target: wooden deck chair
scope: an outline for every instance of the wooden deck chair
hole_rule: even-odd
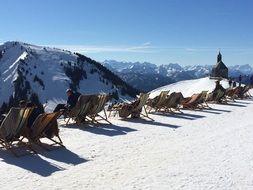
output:
[[[215,96],[213,101],[217,103],[227,103],[227,101],[225,97],[225,92],[221,90],[218,90],[216,96],[216,98]]]
[[[29,108],[25,108],[25,110],[23,114],[22,120],[20,122],[19,126],[16,131],[17,136],[23,136],[26,130],[27,124],[28,124],[28,120],[34,109],[34,107],[27,107]]]
[[[208,91],[202,91],[201,94],[200,98],[199,98],[197,103],[199,104],[201,108],[210,108],[206,100],[207,100],[207,97]]]
[[[176,96],[176,99],[173,105],[172,104],[172,108],[173,108],[178,111],[181,112],[183,111],[180,110],[180,106],[182,102],[184,99],[184,97],[181,92],[177,92],[175,96]]]
[[[173,92],[169,95],[168,94],[162,105],[162,108],[158,110],[164,112],[169,112],[173,113],[172,109],[171,108],[171,104],[173,104],[175,98],[175,94],[177,93]]]
[[[28,119],[31,113],[34,108],[13,108],[15,107],[11,108],[9,112],[3,121],[0,127],[0,143],[2,146],[4,148],[11,151],[15,156],[21,156],[26,155],[28,154],[24,154],[20,155],[15,152],[14,148],[24,147],[28,148],[29,152],[27,153],[37,153],[31,148],[30,144],[22,141],[24,139],[21,135],[21,138],[20,136],[24,130],[27,124]]]
[[[87,114],[89,109],[90,109],[90,102],[92,97],[94,97],[94,95],[83,95],[79,96],[78,100],[74,108],[73,108],[68,112],[67,113],[66,117],[70,118],[68,119],[66,124],[68,124],[70,120],[71,119],[75,121],[76,123],[80,123],[85,120]]]
[[[206,100],[207,102],[220,103],[227,103],[227,100],[225,96],[225,91],[223,91],[219,89],[220,90],[215,91],[217,92],[212,92],[208,94]]]
[[[235,88],[235,90],[234,94],[235,98],[240,99],[244,98],[243,97],[243,95],[244,87],[239,86]]]
[[[244,99],[245,98],[251,97],[251,95],[249,91],[251,88],[252,90],[252,86],[248,85],[246,85],[246,87],[245,85],[242,93]]]
[[[201,93],[196,94],[198,93],[194,94],[193,94],[189,100],[185,102],[182,103],[183,107],[184,108],[194,110],[199,108],[202,109],[198,106],[199,104],[199,100],[201,97]]]
[[[183,95],[179,92],[180,93],[176,92],[172,92],[174,93],[171,93],[165,101],[164,105],[165,107],[164,106],[165,112],[166,112],[174,113],[174,109],[176,111],[183,112],[180,109],[180,104],[183,98]]]
[[[59,135],[59,129],[57,124],[57,120],[62,113],[60,112],[54,112],[52,113],[44,113],[39,115],[36,119],[32,125],[30,129],[30,133],[28,137],[27,137],[31,143],[34,143],[41,146],[45,148],[41,142],[40,140],[43,138],[46,138],[53,142],[54,143],[49,145],[49,146],[58,145],[61,147],[64,147],[63,143]],[[56,125],[54,125],[54,122],[56,122]],[[56,137],[56,139],[53,138]]]
[[[231,99],[232,101],[236,101],[234,100],[235,98],[235,88],[230,88],[226,89],[225,95],[227,99]]]
[[[106,94],[100,94],[98,95],[93,95],[92,99],[90,101],[90,107],[87,113],[87,119],[89,118],[91,122],[96,123],[100,123],[97,121],[101,120],[103,120],[111,124],[111,123],[108,119],[108,117],[105,108],[106,103],[110,100],[110,95]],[[99,114],[102,110],[104,112],[104,116],[103,116]]]
[[[168,95],[169,91],[161,91],[161,93],[156,97],[148,101],[147,104],[150,108],[149,112],[151,112],[152,109],[155,109],[155,112],[159,111],[165,106],[165,102]]]
[[[117,105],[113,107],[108,110],[111,112],[113,111],[117,113],[118,112],[120,117],[126,118],[131,115],[135,113],[138,113],[144,117],[145,117],[153,121],[153,119],[149,117],[146,105],[147,101],[149,97],[149,93],[140,93],[140,94],[137,99],[134,102],[128,103],[115,104]],[[125,112],[127,113],[121,114],[120,115],[120,111],[121,113]],[[115,113],[114,116],[116,115]],[[112,114],[108,114],[110,115]]]
[[[132,109],[132,112],[139,111],[137,110],[141,110],[143,109],[144,110],[144,114],[142,111],[140,113],[142,116],[147,118],[153,121],[154,121],[153,119],[149,117],[147,110],[146,103],[147,102],[149,97],[149,93],[140,93],[138,100],[139,99],[137,106],[136,104]]]
[[[67,124],[68,124],[70,120],[70,119],[75,120],[77,116],[80,111],[81,105],[81,99],[82,95],[80,95],[77,101],[75,106],[71,109],[65,112],[64,115],[64,120],[65,122],[68,117],[68,119],[66,123]]]

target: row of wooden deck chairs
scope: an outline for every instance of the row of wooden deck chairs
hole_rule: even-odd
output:
[[[44,113],[39,115],[35,120],[31,127],[27,127],[28,119],[32,112],[34,108],[18,108],[12,107],[4,119],[0,126],[0,143],[1,147],[11,151],[15,156],[23,156],[18,154],[16,150],[20,148],[25,148],[26,150],[24,156],[28,153],[36,153],[32,145],[38,145],[48,150],[50,150],[49,146],[59,145],[60,147],[64,147],[63,143],[59,135],[59,131],[57,123],[57,119],[61,116],[63,112]],[[106,94],[101,94],[97,95],[82,95],[80,96],[76,105],[71,111],[66,112],[65,115],[68,119],[67,124],[71,118],[78,123],[86,122],[99,123],[100,120],[104,120],[109,123],[107,115],[105,109],[105,104],[110,100],[110,96]],[[54,142],[46,145],[40,141],[44,138]],[[102,110],[105,116],[99,115]]]
[[[243,87],[241,87],[231,88],[227,89],[225,94],[227,98],[232,100],[234,101],[236,99],[241,99],[245,98],[252,97],[252,96],[249,91],[252,87],[253,86],[247,85]]]
[[[149,93],[141,93],[138,98],[134,101],[129,103],[124,102],[124,103],[115,104],[108,109],[109,113],[109,117],[112,115],[116,116],[118,113],[119,117],[121,117],[126,118],[130,116],[141,116],[145,117],[153,121],[153,120],[149,115],[149,113],[153,111],[156,112],[168,112],[173,113],[177,111],[181,112],[179,106],[183,99],[182,93],[178,92],[174,92],[169,95],[169,91],[162,91],[159,96],[156,97],[152,99],[149,98]]]
[[[197,108],[201,109],[205,107],[209,107],[205,100],[206,94],[207,96],[207,91],[203,91],[202,93],[198,94],[194,94],[192,97],[186,98],[183,97],[182,93],[178,92],[173,92],[169,95],[169,91],[162,91],[159,95],[152,99],[149,98],[149,94],[141,93],[138,98],[134,102],[126,103],[122,103],[113,105],[110,109],[107,110],[111,113],[109,113],[109,118],[113,112],[115,117],[117,114],[121,117],[126,118],[130,116],[136,112],[139,112],[140,116],[142,116],[150,119],[153,120],[153,119],[149,117],[149,113],[154,112],[173,113],[178,112],[182,113],[181,108],[195,109]]]
[[[184,98],[184,99],[181,104],[182,104],[182,107],[186,109],[190,109],[192,110],[199,109],[210,108],[207,102],[208,91],[203,91],[200,93],[196,93],[192,95],[192,96],[188,98]]]
[[[65,120],[67,125],[71,119],[77,123],[79,124],[82,123],[88,122],[95,123],[99,123],[100,120],[103,120],[110,124],[112,123],[108,120],[107,114],[105,110],[105,106],[106,104],[110,99],[110,95],[106,94],[99,94],[95,95],[82,95],[79,97],[77,102],[74,108],[73,108],[69,111],[65,113]],[[103,117],[100,113],[102,110],[104,114],[104,116]]]
[[[11,151],[15,156],[23,156],[16,152],[17,149],[23,147],[27,150],[26,153],[36,153],[32,145],[38,145],[49,150],[41,141],[41,139],[46,138],[53,142],[48,146],[58,145],[63,148],[64,146],[61,139],[59,136],[59,132],[58,125],[53,125],[57,120],[57,119],[61,114],[61,112],[53,113],[44,113],[39,115],[34,122],[30,128],[27,125],[29,116],[30,116],[34,108],[18,108],[12,107],[3,121],[0,126],[0,143],[1,147]]]
[[[191,97],[184,98],[181,92],[173,92],[169,95],[169,91],[162,91],[159,95],[154,98],[149,100],[147,104],[150,108],[149,112],[153,111],[156,112],[173,113],[177,111],[182,113],[181,109],[193,109],[191,110],[198,109],[202,109],[206,107],[209,107],[206,101],[207,91],[203,91],[200,93],[193,94]]]
[[[203,91],[200,93],[196,93],[189,97],[184,98],[181,92],[173,92],[169,94],[170,91],[162,91],[159,95],[152,99],[149,98],[149,94],[141,93],[138,98],[134,101],[129,103],[122,103],[114,105],[108,109],[109,113],[109,117],[112,115],[116,116],[117,114],[121,117],[126,118],[130,116],[135,114],[135,112],[139,112],[140,115],[145,117],[151,119],[148,114],[152,112],[158,112],[169,113],[182,112],[181,109],[188,109],[192,110],[210,108],[209,103],[227,103],[229,94],[226,92],[221,90],[217,90],[217,91],[209,93],[207,91]],[[233,91],[234,98],[247,97],[251,96],[249,93],[250,86],[246,86],[239,90],[238,88]],[[228,92],[231,93],[229,89]]]
[[[141,93],[135,101],[128,103],[115,104],[108,108],[109,113],[109,117],[112,115],[116,116],[117,114],[121,117],[126,118],[130,116],[142,116],[154,121],[150,116],[149,118],[149,113],[153,111],[166,113],[182,112],[181,109],[188,109],[192,110],[199,109],[210,108],[207,102],[212,102],[219,103],[226,102],[228,97],[239,98],[252,96],[248,93],[251,87],[244,87],[239,90],[237,89],[230,89],[225,92],[221,90],[219,90],[214,93],[208,93],[208,91],[204,91],[194,94],[190,97],[184,98],[180,92],[173,92],[169,95],[169,91],[163,91],[156,97],[152,99],[149,98],[149,93]],[[16,148],[21,147],[26,147],[30,153],[36,153],[32,146],[35,144],[47,149],[41,141],[41,139],[46,138],[54,143],[49,146],[57,145],[64,147],[61,139],[59,136],[59,132],[58,125],[53,125],[62,114],[62,112],[40,114],[29,129],[27,125],[28,119],[34,108],[16,108],[12,107],[1,124],[0,129],[0,145],[4,148],[11,151],[14,155],[19,156],[15,151]],[[111,124],[106,113],[105,107],[106,103],[110,100],[110,96],[106,94],[100,94],[96,95],[81,95],[79,98],[75,107],[69,111],[65,113],[65,119],[68,118],[67,123],[71,119],[78,123],[88,122],[97,123],[101,120],[103,120]],[[104,111],[104,117],[99,113]]]
[[[177,111],[181,112],[180,107],[181,106],[179,106],[183,99],[183,97],[182,93],[178,92],[172,92],[170,95],[169,92],[171,91],[162,91],[159,96],[154,97],[156,98],[150,99],[148,100],[146,104],[149,108],[149,112],[152,112],[153,109],[156,112],[168,112],[173,113],[176,111]]]

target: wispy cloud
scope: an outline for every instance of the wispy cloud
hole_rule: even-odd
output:
[[[155,53],[174,52],[186,53],[195,54],[210,53],[217,52],[220,50],[222,52],[229,52],[239,54],[253,54],[253,48],[249,47],[228,47],[224,46],[218,47],[184,47],[180,46],[176,47],[162,46],[153,46],[152,42],[147,41],[139,45],[112,45],[108,46],[104,45],[59,45],[45,45],[43,46],[54,47],[69,50],[73,52],[77,52],[86,54],[89,53],[89,54],[94,53],[128,53],[126,52],[135,53]]]
[[[211,52],[219,50],[220,49],[214,48],[185,48],[184,50],[187,52],[195,53],[200,52]]]
[[[146,53],[150,53],[154,52],[156,48],[153,46],[151,46],[151,42],[146,42],[140,45],[126,46],[122,45],[116,46],[99,46],[79,45],[47,45],[45,46],[53,47],[70,50],[70,51],[84,53],[94,53],[113,52],[121,52]]]
[[[201,47],[199,48],[187,48],[183,49],[187,52],[192,53],[210,52],[218,51],[220,51],[218,50],[223,51],[235,53],[243,53],[247,52],[249,53],[253,53],[253,48],[244,48],[228,47],[217,48],[211,47]]]

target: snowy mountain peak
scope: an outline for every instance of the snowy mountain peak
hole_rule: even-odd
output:
[[[230,69],[242,72],[244,74],[252,74],[253,72],[253,68],[248,64],[244,64],[246,65],[237,65],[230,67]]]
[[[110,93],[116,100],[120,98],[127,99],[134,96],[139,92],[133,88],[99,63],[87,57],[77,53],[73,53],[69,51],[53,48],[38,46],[20,42],[7,42],[0,46],[0,107],[3,102],[8,103],[13,100],[27,99],[36,93],[42,103],[54,100],[62,100],[66,99],[65,92],[66,88],[71,88],[86,94],[105,92],[106,93]]]
[[[175,63],[168,63],[170,64],[166,64],[160,65],[160,67],[164,67],[168,69],[180,70],[184,70],[183,69],[179,64]]]

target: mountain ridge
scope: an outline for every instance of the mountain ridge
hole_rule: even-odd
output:
[[[173,63],[158,65],[151,63],[146,62],[142,63],[138,62],[118,62],[114,60],[105,60],[102,64],[111,70],[119,75],[123,80],[127,81],[136,88],[145,91],[149,91],[156,88],[160,87],[166,84],[170,84],[176,82],[184,80],[196,79],[206,77],[210,74],[213,65],[192,65],[182,66],[177,63]],[[253,69],[250,65],[246,64],[247,65],[241,65],[229,66],[229,76],[237,79],[239,75],[244,75],[243,82],[245,83],[249,83],[249,76],[253,73]],[[153,82],[153,77],[156,77],[157,82],[155,85]],[[133,78],[133,72],[137,77]],[[144,81],[145,79],[145,83],[139,81]],[[150,76],[150,79],[147,77]]]
[[[62,101],[66,99],[65,91],[67,87],[85,94],[100,93],[107,93],[111,94],[115,101],[121,99],[129,99],[134,97],[140,92],[128,84],[112,72],[98,62],[78,53],[74,53],[69,51],[55,48],[39,46],[21,42],[11,41],[0,45],[0,106],[4,104],[9,104],[11,107],[17,105],[18,100],[31,98],[32,95],[37,94],[37,97],[42,104],[50,100],[58,100]]]

